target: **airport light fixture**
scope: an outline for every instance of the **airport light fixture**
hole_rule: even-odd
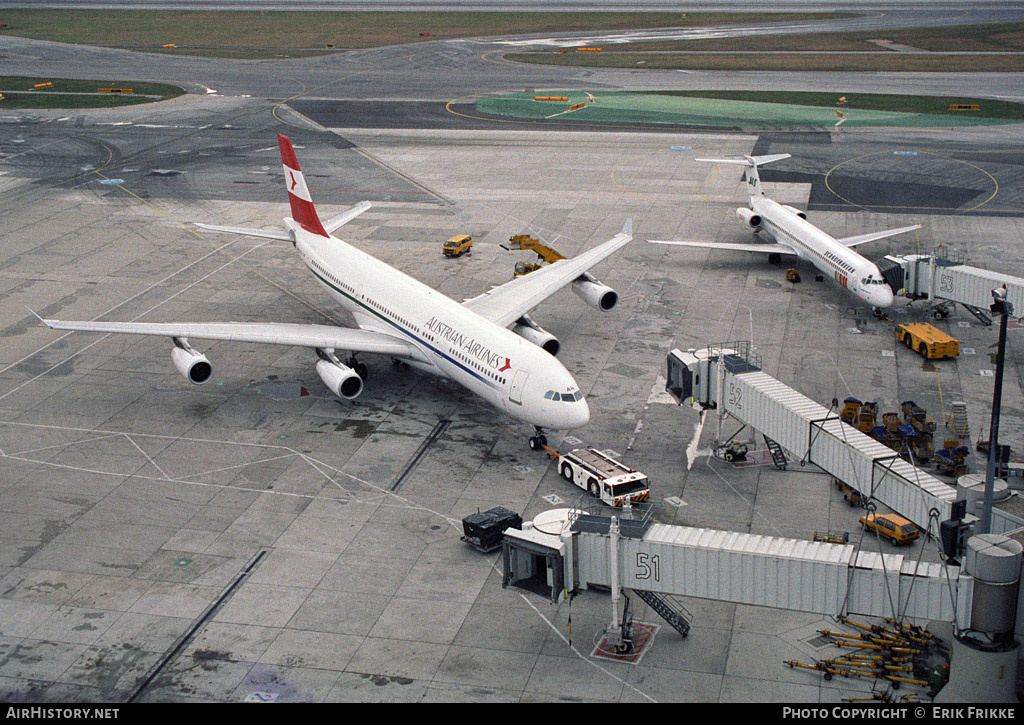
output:
[[[997,351],[995,377],[989,439],[989,453],[984,492],[982,512],[978,533],[991,533],[991,525],[995,471],[999,458],[998,435],[1006,341],[1007,318],[1013,313],[1013,305],[1006,300],[1007,290],[1005,284],[999,288],[992,290],[993,302],[989,309],[1000,316],[1000,326]]]

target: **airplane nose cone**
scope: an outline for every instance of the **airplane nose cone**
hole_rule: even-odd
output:
[[[589,422],[590,414],[589,407],[585,399],[581,399],[576,403],[579,407],[578,416],[579,414],[579,421],[577,424],[577,428],[585,425]]]
[[[894,302],[894,293],[888,287],[884,287],[876,291],[876,298],[875,305],[880,308],[887,308],[892,306]]]

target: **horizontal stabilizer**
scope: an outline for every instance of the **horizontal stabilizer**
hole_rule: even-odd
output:
[[[371,202],[367,201],[363,201],[355,206],[333,217],[324,224],[324,228],[329,234],[371,208]]]
[[[739,243],[684,241],[669,241],[648,239],[647,242],[655,244],[684,246],[700,248],[763,253],[796,256],[796,252],[789,247],[773,243],[751,243],[747,244]]]
[[[792,157],[789,153],[784,154],[780,154],[756,156],[745,156],[740,159],[733,158],[729,159],[723,158],[695,158],[694,161],[728,164],[750,167],[754,167],[770,163]]]
[[[865,243],[901,234],[921,228],[920,224],[910,226],[860,235],[838,239],[837,241],[847,247],[853,247]]]
[[[244,228],[197,223],[195,224],[201,228],[212,231],[221,232],[226,232],[249,236],[287,241],[294,243],[293,234],[289,231]]]

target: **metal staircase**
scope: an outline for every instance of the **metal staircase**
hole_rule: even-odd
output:
[[[978,307],[962,303],[962,306],[976,318],[985,326],[992,326],[992,320],[984,310]]]
[[[775,441],[764,434],[762,434],[765,442],[771,455],[773,462],[777,469],[782,470],[786,470],[787,464],[787,459],[780,445]]]
[[[673,602],[667,595],[660,595],[653,592],[633,589],[632,591],[671,626],[679,632],[684,639],[688,635],[690,628],[689,619],[693,619],[690,613],[677,602]]]
[[[951,410],[947,417],[946,422],[947,427],[958,436],[962,438],[967,437],[969,431],[966,408],[966,404],[961,401],[954,401],[951,405]]]

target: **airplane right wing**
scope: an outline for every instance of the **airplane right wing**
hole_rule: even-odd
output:
[[[173,338],[191,338],[272,344],[384,354],[409,359],[419,359],[423,357],[414,346],[396,337],[375,331],[315,324],[223,322],[205,323],[186,322],[182,323],[69,321],[42,319],[43,323],[49,328],[104,333],[122,333],[161,336]]]
[[[686,246],[701,248],[751,252],[797,256],[796,252],[790,247],[775,243],[752,243],[748,244],[742,243],[708,242],[686,241],[667,241],[646,239],[647,242],[656,244]]]
[[[518,277],[476,297],[464,301],[464,306],[500,326],[508,325],[563,287],[584,276],[589,269],[632,240],[632,219],[625,223],[621,232],[609,240],[573,258],[556,261],[524,276]]]

